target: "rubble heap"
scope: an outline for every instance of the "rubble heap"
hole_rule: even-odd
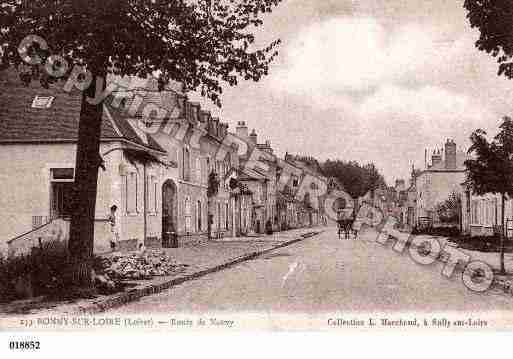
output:
[[[165,276],[178,273],[184,271],[187,265],[176,264],[171,259],[164,251],[158,250],[147,250],[143,252],[131,253],[116,253],[102,258],[101,269],[102,275],[114,281],[131,280],[137,280],[150,279],[155,276]]]

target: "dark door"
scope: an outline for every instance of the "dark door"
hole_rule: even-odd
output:
[[[172,245],[171,241],[174,241],[176,238],[176,186],[170,179],[163,184],[162,191],[162,231],[163,247],[171,247]]]
[[[52,204],[51,202],[52,213],[51,214],[52,218],[71,217],[72,211],[72,207],[71,207],[73,196],[73,182],[53,182],[52,185]]]

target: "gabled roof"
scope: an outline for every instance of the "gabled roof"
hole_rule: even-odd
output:
[[[322,170],[318,162],[315,158],[306,156],[293,155],[286,152],[284,159],[287,162],[307,172],[316,177],[325,178]]]
[[[48,89],[43,88],[38,81],[32,81],[27,87],[20,81],[17,72],[12,69],[0,72],[0,143],[58,142],[68,141],[73,142],[77,140],[81,105],[81,93],[77,90],[66,92],[63,88],[64,82],[53,83]],[[128,116],[119,110],[112,107],[107,98],[101,129],[101,141],[118,140],[126,140],[155,151],[166,152],[149,135],[146,140],[137,134],[133,127],[128,122]],[[32,102],[36,96],[51,96],[55,97],[49,108],[32,108]]]
[[[334,177],[329,177],[328,180],[328,187],[332,186],[334,188],[328,188],[331,189],[335,189],[340,191],[347,192],[345,189],[345,187],[338,178]]]
[[[240,171],[240,172],[238,176],[238,179],[242,181],[252,180],[255,181],[264,181],[269,179],[263,174],[256,170],[249,168],[245,168]]]

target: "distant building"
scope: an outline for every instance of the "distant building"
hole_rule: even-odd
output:
[[[328,191],[328,180],[324,175],[318,162],[314,157],[293,155],[287,153],[285,156],[285,162],[301,170],[302,175],[298,179],[298,187],[295,193],[295,197],[300,201],[299,212],[300,210],[300,221],[303,225],[314,226],[321,224],[326,223],[327,219],[323,207],[323,197]]]
[[[428,222],[432,224],[436,224],[440,221],[437,217],[435,209],[438,204],[448,199],[451,193],[462,193],[461,183],[465,181],[465,169],[464,162],[467,157],[465,152],[461,151],[457,151],[457,144],[452,140],[448,139],[445,144],[443,150],[439,149],[435,149],[431,156],[431,163],[428,164],[426,149],[426,168],[415,175],[416,199],[415,222],[418,226],[422,222]]]
[[[404,191],[408,188],[406,188],[406,184],[405,180],[401,179],[397,179],[395,182],[395,187],[394,187],[396,192],[399,193]]]
[[[469,188],[463,183],[462,188],[464,192],[462,196],[462,232],[467,235],[474,236],[489,236],[500,233],[502,222],[502,200],[500,194],[489,193],[481,196],[472,194]],[[505,202],[504,217],[504,223],[507,229],[506,233],[509,238],[513,237],[513,199],[506,198]]]

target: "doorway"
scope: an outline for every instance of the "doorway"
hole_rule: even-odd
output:
[[[164,182],[162,189],[162,241],[163,247],[175,247],[175,243],[177,240],[176,226],[177,222],[177,203],[176,199],[177,195],[176,185],[172,180],[168,180]]]

